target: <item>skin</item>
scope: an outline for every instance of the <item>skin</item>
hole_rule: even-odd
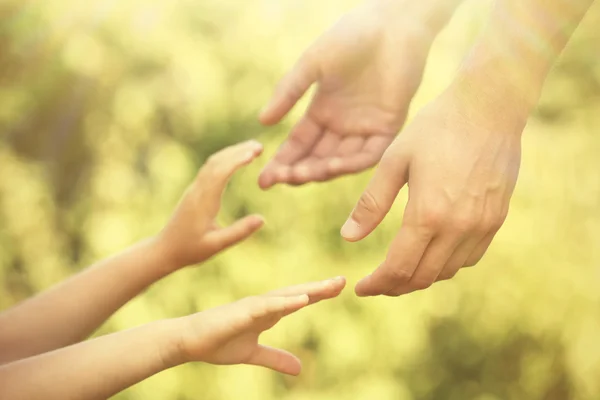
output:
[[[521,157],[521,136],[528,117],[538,100],[546,77],[556,59],[594,0],[527,0],[497,0],[489,24],[463,65],[453,84],[441,95],[425,108],[387,150],[372,180],[363,194],[341,232],[347,240],[356,241],[368,235],[384,218],[399,191],[407,183],[409,187],[409,200],[406,206],[402,226],[393,241],[385,261],[371,274],[357,284],[355,290],[359,296],[383,295],[396,296],[427,288],[437,281],[451,278],[464,266],[473,266],[482,258],[506,218],[518,175]]]
[[[159,321],[130,330],[112,334],[18,361],[0,367],[0,397],[17,400],[80,400],[106,399],[134,384],[164,370],[189,362],[204,362],[223,365],[242,364],[263,366],[285,374],[296,375],[302,370],[300,360],[289,352],[259,344],[259,335],[272,327],[284,317],[318,301],[335,297],[340,293],[346,283],[342,277],[328,280],[289,287],[181,318]]]
[[[43,353],[81,341],[91,334],[117,310],[156,281],[189,265],[200,263],[221,251],[244,240],[263,225],[262,217],[255,215],[246,217],[227,227],[219,227],[215,221],[219,210],[221,197],[227,183],[234,172],[254,160],[263,151],[260,143],[249,141],[225,149],[210,157],[186,192],[165,228],[156,236],[145,240],[121,253],[100,262],[42,293],[0,314],[0,364]]]
[[[155,281],[186,266],[202,262],[249,236],[262,226],[262,218],[255,216],[246,217],[227,227],[219,227],[215,221],[226,185],[234,172],[254,160],[262,152],[262,146],[253,140],[224,149],[210,157],[184,195],[166,226],[158,235],[88,269],[32,299],[0,314],[0,351],[4,365],[0,366],[0,398],[21,399],[105,399],[158,372],[189,362],[205,362],[215,364],[246,364],[263,366],[286,374],[297,375],[301,369],[300,360],[288,352],[258,344],[260,334],[274,326],[280,319],[311,304],[338,296],[346,284],[343,277],[289,287],[181,318],[159,321],[137,328],[78,343],[92,332],[120,307]]]
[[[451,16],[459,1],[438,0],[411,2],[390,0],[368,2],[342,19],[338,25],[318,39],[280,84],[273,98],[259,118],[265,124],[275,123],[290,109],[312,83],[317,83],[316,93],[306,113],[262,173],[258,183],[265,189],[277,183],[297,184],[328,180],[344,174],[359,172],[379,162],[374,176],[340,232],[347,241],[359,241],[374,230],[385,217],[400,190],[408,184],[409,198],[400,230],[392,242],[386,258],[376,270],[357,284],[355,290],[359,296],[385,295],[396,296],[427,288],[437,281],[452,278],[462,267],[475,265],[483,256],[506,218],[518,175],[521,156],[521,136],[529,115],[537,103],[546,75],[594,0],[496,0],[489,24],[464,62],[453,82],[440,96],[424,108],[396,139],[394,134],[404,121],[409,103],[421,79],[423,65],[433,37]],[[352,152],[345,153],[343,145],[350,140],[361,141]],[[366,22],[355,21],[358,15],[365,15]]]
[[[281,80],[272,98],[258,118],[264,125],[271,125],[280,121],[314,83],[318,86],[308,108],[259,178],[259,185],[265,189],[279,183],[298,185],[315,181],[326,181],[346,174],[357,173],[375,165],[404,123],[411,100],[420,84],[428,53],[434,38],[449,19],[460,0],[425,0],[417,3],[403,0],[376,0],[367,2],[350,12],[306,50],[292,70]]]

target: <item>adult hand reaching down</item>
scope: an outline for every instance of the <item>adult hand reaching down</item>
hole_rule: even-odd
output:
[[[259,179],[261,188],[268,188],[278,183],[298,185],[313,181],[324,181],[346,174],[357,173],[375,165],[404,123],[411,100],[419,86],[428,53],[434,37],[443,27],[461,0],[425,0],[418,2],[399,0],[370,0],[347,14],[330,30],[320,37],[303,55],[291,71],[282,79],[271,100],[260,114],[262,124],[271,125],[280,121],[313,84],[317,84],[316,93],[305,114],[293,129],[271,162],[266,166]]]
[[[505,218],[518,174],[521,152],[520,135],[525,122],[506,123],[482,117],[486,124],[476,124],[465,117],[456,98],[451,95],[444,95],[425,108],[386,151],[375,174],[342,230],[343,237],[350,241],[357,241],[368,235],[383,219],[391,207],[399,191],[407,183],[409,187],[409,197],[401,229],[393,240],[386,259],[373,274],[368,276],[357,284],[356,293],[362,296],[381,294],[395,296],[426,288],[436,281],[453,277],[461,267],[475,264],[482,257]]]
[[[351,241],[360,240],[370,233],[384,218],[399,191],[407,183],[409,187],[409,196],[401,229],[393,240],[387,257],[377,270],[357,284],[356,293],[363,296],[384,294],[395,296],[426,288],[436,281],[453,277],[461,267],[477,264],[505,219],[518,174],[521,154],[520,137],[530,113],[539,98],[544,81],[556,59],[594,0],[497,0],[488,26],[467,58],[453,83],[441,96],[425,108],[387,150],[376,173],[342,230],[342,236]]]

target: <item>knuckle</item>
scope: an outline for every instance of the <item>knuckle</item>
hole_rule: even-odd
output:
[[[438,228],[445,224],[448,220],[449,211],[447,207],[443,206],[437,206],[433,207],[429,206],[423,213],[421,220],[422,221],[421,225],[430,228]]]
[[[412,274],[405,270],[397,268],[391,268],[389,271],[389,278],[393,283],[397,284],[401,284],[407,282],[411,279],[412,275]]]
[[[466,267],[472,267],[478,264],[481,259],[482,259],[483,255],[484,254],[481,254],[467,260],[463,266]]]
[[[438,281],[442,281],[449,280],[455,277],[458,272],[459,269],[454,268],[449,271],[444,271],[437,279]]]
[[[500,215],[495,218],[491,224],[491,226],[492,230],[497,231],[500,229],[506,220],[507,216],[507,214],[506,212],[502,212]]]
[[[445,274],[441,274],[437,279],[437,281],[444,281],[452,279],[454,275],[450,273],[443,273]]]
[[[377,201],[375,197],[371,192],[367,190],[363,194],[359,199],[358,204],[355,210],[359,213],[363,212],[367,214],[373,215],[377,215],[381,214],[381,208]]]
[[[479,230],[486,233],[491,231],[492,232],[497,232],[501,227],[506,219],[506,215],[502,213],[498,214],[492,213],[485,216],[479,225]]]
[[[459,232],[464,233],[471,232],[479,228],[481,223],[477,218],[472,215],[460,215],[454,218],[453,227]]]
[[[412,280],[410,283],[410,287],[415,290],[423,290],[428,288],[432,285],[434,280],[433,279],[425,278],[420,278],[418,279]]]

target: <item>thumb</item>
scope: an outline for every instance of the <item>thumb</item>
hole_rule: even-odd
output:
[[[362,239],[371,233],[380,223],[391,208],[398,193],[407,182],[409,165],[407,157],[390,152],[386,152],[382,159],[380,164],[370,182],[358,201],[350,216],[341,229],[341,234],[343,238],[349,241],[357,241]]]
[[[208,234],[207,235],[206,239],[213,254],[215,254],[247,238],[263,226],[264,222],[263,217],[256,215],[251,215],[235,222],[231,225],[214,231]]]
[[[286,351],[266,346],[259,345],[246,364],[261,366],[286,374],[293,375],[298,375],[301,370],[301,362],[296,356]]]
[[[304,55],[296,64],[290,72],[284,76],[278,85],[271,99],[261,112],[259,118],[260,122],[265,125],[272,125],[278,123],[291,109],[318,78],[318,70],[308,55]]]

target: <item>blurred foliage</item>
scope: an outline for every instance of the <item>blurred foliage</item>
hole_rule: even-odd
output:
[[[182,271],[159,283],[118,312],[99,333],[111,332],[161,318],[187,314],[276,287],[341,274],[348,276],[351,285],[379,264],[399,224],[405,195],[378,231],[360,244],[343,243],[337,231],[369,178],[369,173],[299,188],[279,187],[263,193],[256,187],[257,174],[291,126],[294,117],[275,128],[261,129],[255,117],[282,73],[320,32],[332,23],[352,2],[249,0],[245,1],[133,0],[87,2],[68,0],[1,0],[0,9],[0,305],[4,309],[160,229],[183,190],[208,155],[226,145],[254,136],[267,145],[263,159],[236,176],[226,195],[223,216],[225,223],[249,212],[263,213],[269,224],[254,238],[199,268]],[[338,300],[321,304],[291,317],[267,334],[264,341],[297,352],[305,364],[300,378],[285,377],[254,367],[219,367],[195,364],[164,372],[118,395],[118,399],[421,399],[600,399],[600,160],[600,65],[598,58],[600,7],[597,3],[550,77],[539,107],[524,136],[524,163],[509,218],[482,264],[426,291],[397,299],[357,299],[349,288]],[[487,4],[467,2],[433,48],[424,83],[414,103],[413,111],[437,94],[449,80],[484,19]]]

